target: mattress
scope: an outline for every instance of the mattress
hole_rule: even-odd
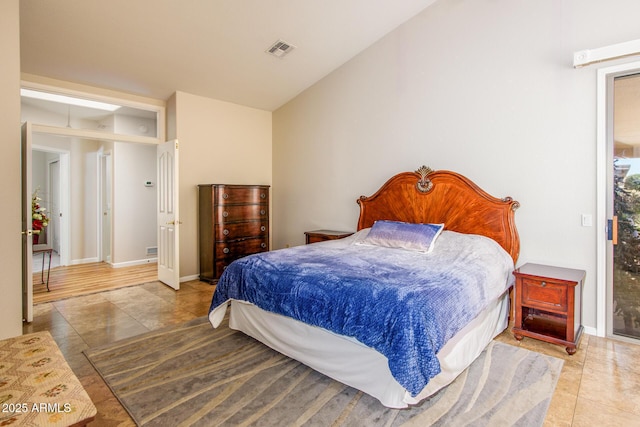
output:
[[[426,387],[414,397],[394,379],[389,369],[387,358],[380,353],[352,338],[339,335],[322,328],[308,325],[288,317],[263,310],[250,303],[235,300],[231,302],[230,319],[229,323],[231,328],[241,331],[274,349],[336,380],[360,390],[376,398],[385,406],[392,408],[404,408],[418,403],[450,383],[474,361],[492,339],[507,327],[509,308],[509,295],[507,291],[503,296],[493,302],[443,346],[437,355],[442,371],[428,382]]]

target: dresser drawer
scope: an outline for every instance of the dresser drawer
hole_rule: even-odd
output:
[[[214,202],[220,205],[224,204],[243,203],[267,203],[268,199],[268,188],[254,187],[244,187],[222,186],[216,189],[216,199]]]
[[[230,222],[265,219],[268,217],[268,206],[261,204],[251,204],[247,205],[235,205],[219,206],[214,209],[215,220],[217,224],[222,224]]]
[[[229,241],[249,237],[263,237],[267,235],[268,231],[268,225],[266,221],[254,220],[256,221],[232,222],[226,222],[215,226],[216,238],[215,236],[216,241]]]
[[[232,259],[236,259],[251,254],[268,250],[268,242],[266,238],[248,238],[240,240],[225,242],[216,242],[215,247],[216,258],[226,258],[227,260]]]
[[[566,312],[568,306],[566,285],[546,280],[539,280],[527,278],[522,278],[522,304],[527,306],[559,312]]]

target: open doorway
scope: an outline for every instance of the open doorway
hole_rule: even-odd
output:
[[[41,214],[46,220],[45,225],[33,238],[33,243],[42,247],[50,248],[52,252],[42,252],[34,253],[32,266],[34,274],[69,263],[69,233],[68,212],[70,211],[68,191],[62,190],[68,188],[69,178],[69,164],[70,152],[46,146],[33,146],[32,151],[32,198]]]
[[[129,267],[144,264],[147,272],[149,264],[154,268],[153,281],[157,275],[155,259],[157,253],[155,188],[146,184],[155,182],[156,168],[156,149],[164,114],[164,107],[138,108],[134,106],[116,106],[115,112],[106,112],[74,105],[65,105],[59,102],[37,100],[23,96],[23,120],[38,123],[33,126],[33,144],[46,152],[64,150],[68,152],[68,179],[65,184],[59,182],[56,170],[64,170],[62,161],[47,157],[41,170],[47,169],[40,187],[47,199],[47,209],[50,215],[56,215],[56,222],[51,217],[47,228],[42,234],[42,243],[57,246],[61,265],[68,268],[99,263],[108,264],[111,270],[119,270],[115,275],[110,271],[102,281],[111,281]],[[57,209],[53,200],[59,187],[59,198],[67,197],[69,207]],[[91,272],[80,281],[88,288],[97,274]],[[66,228],[63,221],[58,225],[57,218],[69,221]],[[147,281],[144,272],[137,280]],[[122,246],[112,244],[115,237]],[[67,246],[63,243],[68,232]],[[65,279],[73,281],[66,273]]]

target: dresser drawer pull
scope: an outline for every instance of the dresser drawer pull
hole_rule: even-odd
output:
[[[265,215],[266,211],[264,210],[260,210],[260,215]]]
[[[222,197],[224,198],[222,199],[228,199],[229,196],[228,193],[223,193]]]
[[[260,229],[263,233],[266,229],[266,227],[265,226],[261,226]]]
[[[227,216],[228,218],[229,213],[227,211],[223,211],[222,216],[226,218]]]
[[[546,281],[543,281],[540,283],[541,287],[546,287],[547,283]]]
[[[260,199],[265,199],[266,198],[266,194],[265,193],[261,193],[260,197],[262,198]]]
[[[230,251],[230,249],[225,247],[223,250],[223,253],[228,254]]]
[[[224,229],[223,231],[223,235],[225,235],[225,236],[229,234],[229,230],[228,229]]]
[[[266,243],[262,242],[264,243],[261,243],[261,247],[264,248],[266,248]]]

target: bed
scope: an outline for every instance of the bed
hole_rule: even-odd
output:
[[[392,177],[372,196],[359,198],[360,213],[356,233],[346,238],[251,255],[229,265],[218,282],[209,313],[209,320],[215,328],[221,323],[229,307],[229,325],[328,376],[371,395],[389,408],[402,408],[416,404],[447,385],[471,364],[493,338],[507,327],[514,266],[519,253],[519,239],[514,219],[519,203],[508,197],[501,199],[489,195],[466,177],[452,171],[435,171],[423,166],[414,172],[403,172]]]

